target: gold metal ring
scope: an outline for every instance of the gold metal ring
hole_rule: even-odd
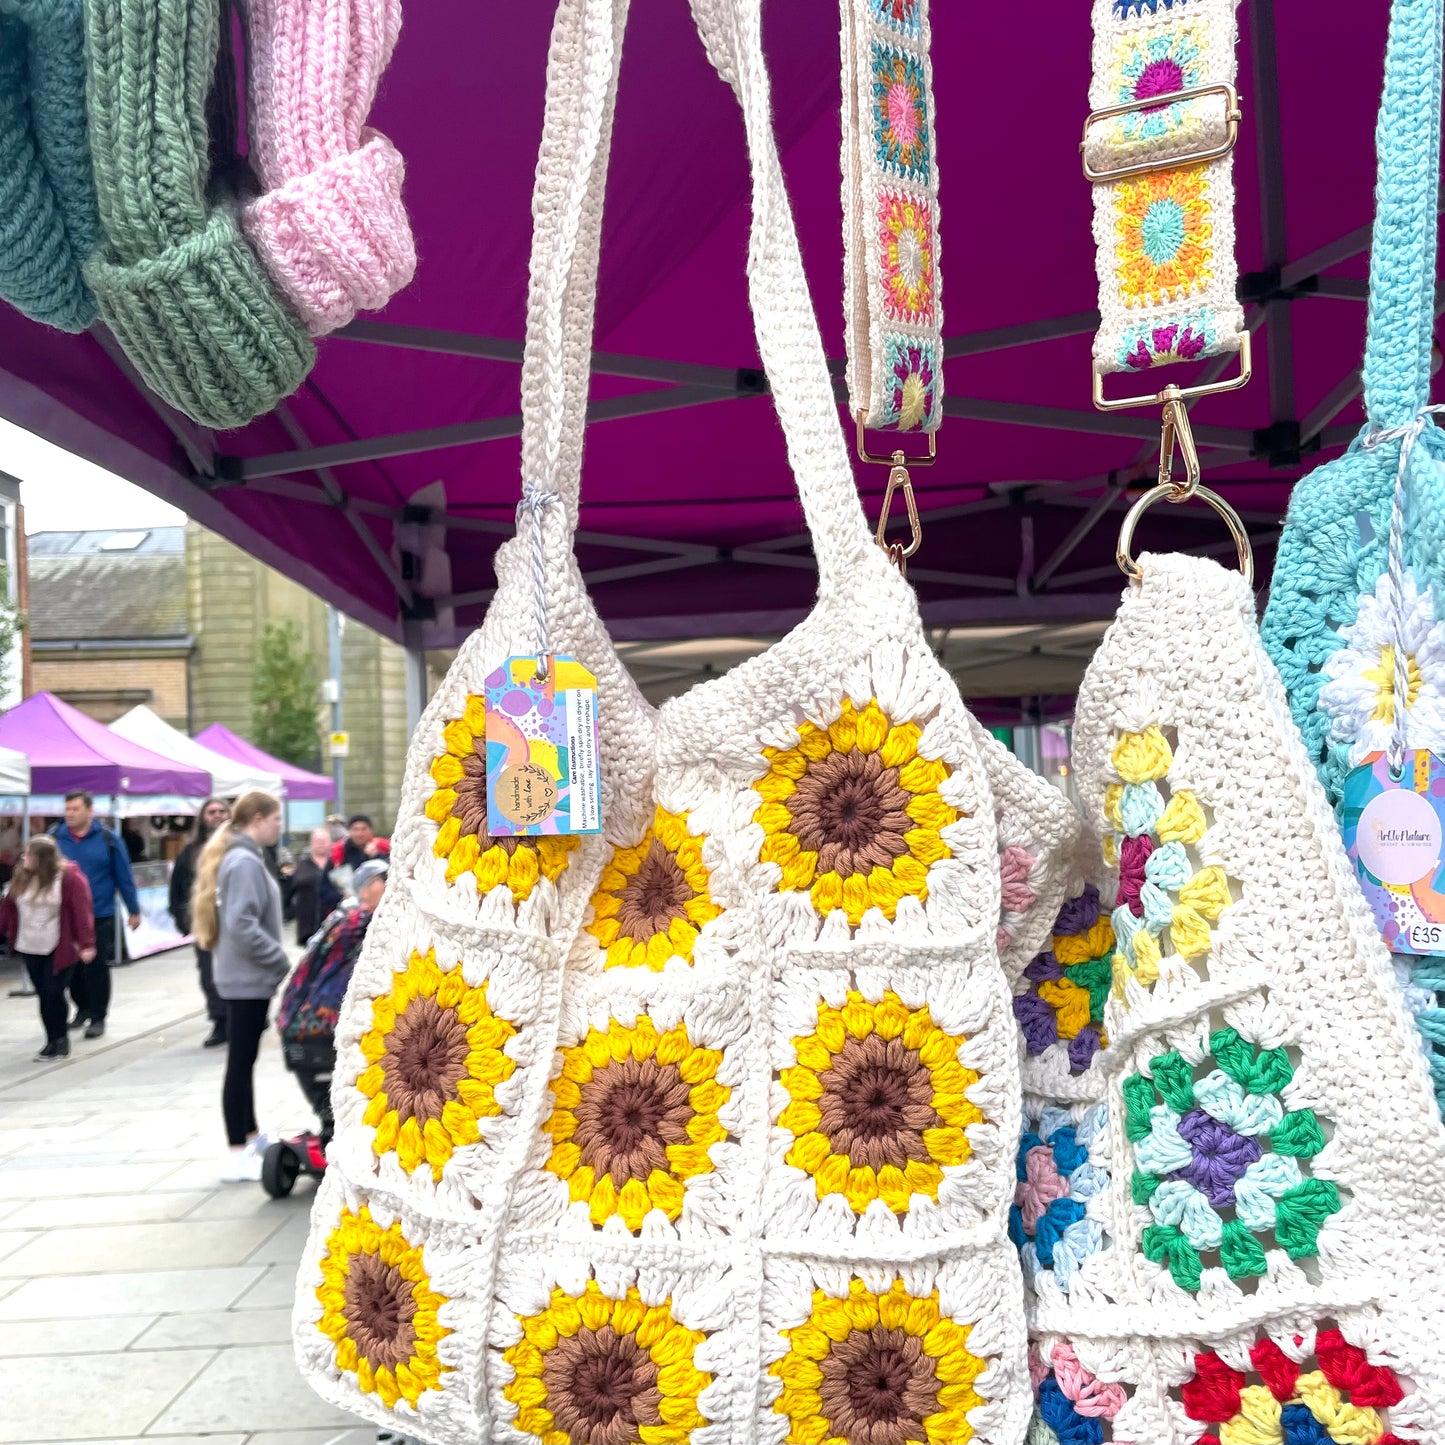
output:
[[[1194,498],[1204,501],[1224,520],[1236,545],[1240,570],[1251,589],[1254,581],[1252,551],[1246,529],[1238,514],[1222,496],[1201,485],[1189,492],[1166,483],[1158,486],[1143,494],[1130,508],[1121,525],[1116,554],[1118,566],[1131,581],[1139,581],[1144,573],[1131,554],[1134,531],[1143,513],[1156,502],[1163,499],[1176,504]]]

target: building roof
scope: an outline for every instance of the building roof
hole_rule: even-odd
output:
[[[130,531],[44,532],[27,537],[29,564],[29,625],[32,643],[124,641],[176,641],[189,635],[183,527],[169,527]]]

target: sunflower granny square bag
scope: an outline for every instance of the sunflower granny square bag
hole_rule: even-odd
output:
[[[388,891],[372,925],[338,1026],[334,1137],[299,1278],[293,1327],[301,1368],[325,1399],[434,1445],[739,1445],[892,1440],[1017,1445],[1030,1413],[1020,1265],[1006,1233],[1020,1120],[1018,1052],[999,948],[1036,952],[1061,899],[1075,826],[1062,796],[980,741],[976,726],[926,643],[913,592],[871,538],[853,480],[772,134],[758,0],[693,0],[710,59],[741,101],[755,188],[747,271],[757,336],[817,556],[820,595],[810,618],[765,654],[654,712],[624,672],[587,595],[570,545],[577,512],[603,192],[626,0],[560,0],[550,52],[523,374],[523,496],[518,535],[498,552],[495,600],[422,718],[409,755]],[[598,678],[603,834],[502,837],[488,834],[482,744],[486,681],[510,655],[573,656]]]
[[[1206,558],[1147,555],[1080,687],[1073,754],[1087,822],[1103,841],[1077,894],[1061,910],[1050,946],[1027,966],[1015,1004],[1025,1040],[1024,1119],[1011,1228],[1025,1271],[1036,1411],[1030,1442],[1130,1441],[1137,1445],[1378,1445],[1445,1441],[1445,1145],[1424,1061],[1326,798],[1294,727],[1279,677],[1260,643],[1249,584]]]

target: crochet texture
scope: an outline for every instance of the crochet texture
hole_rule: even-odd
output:
[[[1436,1221],[1445,1198],[1445,1141],[1424,1065],[1385,955],[1254,623],[1253,599],[1241,577],[1201,558],[1147,555],[1080,687],[1075,738],[1076,775],[1096,844],[1074,899],[1061,910],[1053,939],[1014,985],[1027,1051],[1012,1230],[1026,1273],[1036,1414],[1031,1441],[1314,1442],[1433,1442],[1445,1438],[1441,1288],[1445,1258]]]
[[[0,0],[0,295],[34,320],[71,332],[83,331],[96,317],[95,301],[81,277],[81,267],[98,237],[98,218],[86,136],[82,24],[80,0]]]
[[[239,230],[231,204],[209,200],[205,104],[216,64],[219,38],[219,0],[94,0],[84,6],[91,145],[104,240],[84,268],[105,320],[142,376],[157,394],[204,426],[238,428],[298,387],[315,360],[314,348],[296,319],[279,300]]]
[[[266,193],[245,204],[242,224],[269,274],[314,336],[350,322],[357,309],[378,309],[411,280],[417,262],[413,238],[401,198],[404,164],[390,140],[364,124],[395,43],[402,19],[399,0],[255,0],[247,7],[253,158]]]
[[[1017,1049],[999,951],[1035,952],[1061,898],[1076,824],[1061,795],[983,742],[925,641],[913,593],[872,542],[855,491],[771,134],[757,0],[719,0],[695,7],[712,58],[742,100],[756,188],[747,274],[757,331],[819,559],[819,605],[777,648],[656,712],[641,699],[603,631],[572,556],[603,183],[625,0],[567,0],[557,11],[538,185],[524,393],[523,473],[537,502],[498,557],[498,593],[422,720],[410,751],[388,895],[372,924],[337,1033],[336,1138],[298,1285],[294,1335],[302,1368],[325,1398],[432,1441],[695,1442],[852,1439],[1017,1442],[1029,1415],[1020,1272],[1005,1232],[1019,1117]],[[484,830],[481,692],[489,672],[537,639],[529,542],[540,525],[551,647],[584,660],[599,676],[605,833],[600,837],[491,839]]]

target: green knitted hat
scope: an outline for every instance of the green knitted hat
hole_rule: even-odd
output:
[[[91,146],[103,239],[84,269],[106,321],[146,382],[164,399],[202,424],[221,429],[241,426],[296,389],[314,363],[315,349],[302,327],[277,296],[239,231],[233,202],[208,199],[207,95],[215,72],[219,40],[219,0],[85,0],[85,51]]]
[[[98,238],[99,228],[86,136],[81,0],[0,0],[0,296],[37,321],[71,332],[83,331],[96,317],[95,301],[82,279],[81,267]]]

